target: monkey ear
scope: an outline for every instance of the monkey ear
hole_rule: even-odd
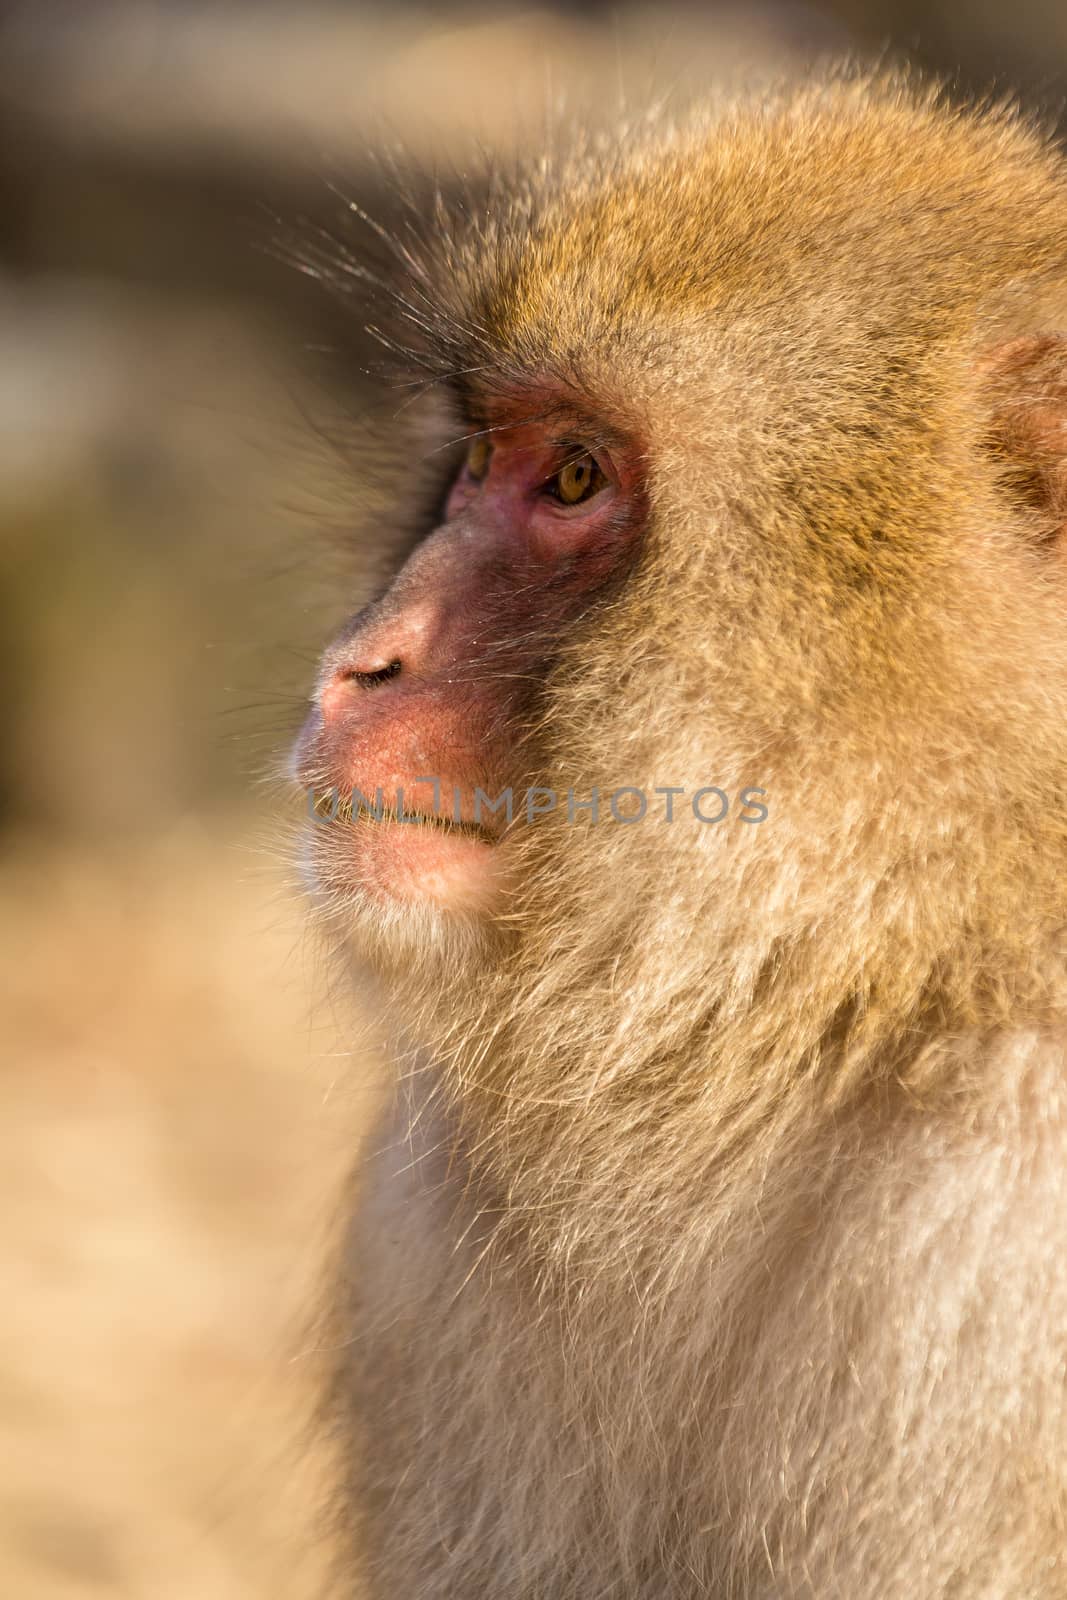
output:
[[[1036,514],[1041,545],[1067,561],[1067,334],[1054,333],[1017,337],[985,349],[975,365],[988,400],[986,444],[1000,466],[1002,482],[1010,494]]]

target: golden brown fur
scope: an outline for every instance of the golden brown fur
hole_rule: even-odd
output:
[[[632,575],[566,637],[538,700],[534,744],[541,781],[605,793],[619,784],[766,788],[771,816],[760,828],[567,826],[559,815],[521,833],[522,885],[508,918],[457,961],[433,943],[388,979],[401,1064],[397,1104],[363,1173],[344,1269],[335,1414],[351,1455],[348,1511],[371,1594],[397,1600],[1016,1599],[1067,1595],[1067,1107],[1064,1084],[1067,988],[1067,587],[1048,457],[1027,449],[1028,384],[1054,408],[1058,376],[997,358],[1016,338],[1067,330],[1067,166],[1059,152],[1010,112],[958,110],[904,84],[842,82],[638,132],[567,158],[437,250],[435,361],[467,376],[467,394],[552,381],[601,422],[640,440],[648,472],[648,534]]]

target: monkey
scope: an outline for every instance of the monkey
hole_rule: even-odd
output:
[[[395,1080],[346,1202],[332,1302],[326,1417],[338,1446],[339,1593],[418,1600],[1050,1600],[1067,1591],[1067,161],[1052,135],[1010,103],[964,101],[909,74],[843,72],[562,142],[397,249],[395,358],[426,387],[419,445],[399,449],[395,516],[422,521],[387,583],[327,647],[294,760],[302,786],[350,795],[334,819],[308,825],[304,849],[320,922],[347,969],[374,988],[395,1054]],[[709,786],[763,796],[760,826],[699,824],[688,798]],[[607,795],[674,789],[674,814],[608,815]],[[531,817],[475,804],[532,788],[554,795]]]

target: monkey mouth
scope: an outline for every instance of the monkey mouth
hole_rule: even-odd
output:
[[[499,836],[482,824],[471,821],[459,820],[429,813],[413,812],[402,817],[395,811],[384,809],[380,819],[370,814],[369,820],[373,826],[394,825],[401,827],[426,828],[442,834],[469,839],[494,847],[499,843]],[[360,815],[357,811],[354,820],[358,822]]]
[[[352,796],[330,789],[314,796],[312,814],[319,822],[361,827],[384,827],[427,828],[445,834],[464,837],[493,847],[500,842],[500,834],[482,823],[417,808],[400,813],[397,809],[385,806],[372,808],[352,805]]]
[[[478,918],[493,912],[500,905],[507,877],[504,852],[499,849],[500,836],[480,822],[443,816],[427,810],[367,807],[334,790],[309,792],[311,811],[309,870],[318,887],[341,903],[352,893],[360,904],[396,909],[403,906],[436,908],[438,912]]]

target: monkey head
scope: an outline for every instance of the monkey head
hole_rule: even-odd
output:
[[[480,217],[429,241],[400,297],[418,331],[408,354],[445,400],[430,448],[464,447],[420,540],[381,597],[357,615],[326,652],[296,764],[304,787],[360,797],[337,825],[311,828],[312,869],[323,905],[376,961],[526,945],[525,973],[541,973],[540,1017],[570,1018],[613,983],[661,995],[670,1028],[719,1028],[732,1013],[766,1019],[766,1041],[795,1056],[842,1032],[841,1016],[897,1020],[958,965],[960,1014],[1007,960],[1000,935],[977,957],[974,931],[1017,926],[1020,953],[1063,915],[1063,876],[1047,870],[1064,841],[1067,669],[1063,467],[1067,385],[1067,193],[1060,154],[1011,113],[945,116],[932,92],[848,82],[813,87],[743,114],[721,113],[626,135],[616,151],[592,143],[517,182]],[[705,784],[766,790],[772,815],[763,829],[591,817],[591,794],[675,786],[687,797]],[[577,797],[582,814],[506,819],[484,802],[537,785]],[[646,1026],[649,1052],[669,1048]]]

